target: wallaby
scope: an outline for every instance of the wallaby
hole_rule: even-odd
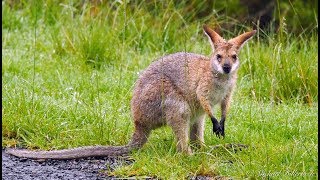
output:
[[[6,152],[15,156],[36,159],[69,159],[89,157],[108,156],[117,156],[127,154],[134,149],[141,148],[147,141],[149,135],[152,130],[167,124],[173,129],[177,143],[177,151],[188,154],[192,153],[189,143],[189,140],[201,145],[204,141],[204,121],[206,113],[210,117],[213,124],[213,130],[216,135],[220,137],[225,137],[225,125],[226,117],[230,102],[232,92],[236,83],[238,69],[240,64],[238,56],[239,51],[246,41],[250,39],[256,32],[255,30],[247,32],[227,41],[206,25],[203,28],[205,33],[208,37],[214,53],[209,57],[191,53],[180,52],[162,57],[151,64],[140,76],[136,82],[131,103],[131,108],[135,129],[130,142],[124,146],[97,146],[81,147],[73,149],[46,151],[34,151],[18,149],[7,149]],[[220,122],[214,117],[213,108],[215,104],[220,104],[222,113]]]

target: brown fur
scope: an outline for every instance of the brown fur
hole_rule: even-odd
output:
[[[224,136],[224,124],[230,102],[232,91],[235,85],[237,77],[237,70],[239,66],[239,62],[237,55],[240,49],[245,42],[255,34],[255,31],[248,32],[230,40],[226,41],[210,28],[205,25],[204,30],[208,37],[214,51],[210,58],[197,54],[180,52],[162,57],[150,65],[140,76],[136,83],[133,93],[133,97],[131,103],[131,107],[135,128],[134,133],[130,142],[127,146],[118,146],[120,147],[108,146],[82,147],[74,149],[53,151],[35,151],[7,149],[7,152],[16,156],[39,159],[65,159],[86,157],[93,156],[106,156],[119,155],[128,153],[133,149],[142,147],[146,142],[149,135],[152,130],[167,124],[172,128],[176,138],[178,151],[189,154],[192,152],[189,144],[189,140],[199,142],[200,144],[204,142],[204,119],[206,114],[211,118],[214,124],[214,130],[216,134]],[[217,104],[221,104],[222,116],[220,123],[214,118],[213,106]]]

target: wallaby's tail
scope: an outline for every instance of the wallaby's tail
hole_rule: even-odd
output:
[[[131,152],[132,150],[141,148],[146,142],[150,131],[145,132],[145,129],[138,128],[136,127],[135,131],[129,144],[124,146],[92,146],[82,147],[71,149],[60,150],[48,151],[34,151],[23,149],[19,149],[7,148],[6,151],[9,154],[19,157],[34,159],[74,159],[90,157],[97,157],[118,156],[125,155]]]
[[[6,151],[9,154],[19,157],[21,157],[33,159],[73,159],[89,157],[115,156],[118,156],[128,154],[135,147],[128,145],[126,146],[94,146],[82,147],[71,149],[62,150],[46,151],[34,151],[23,149],[17,149],[7,148]]]

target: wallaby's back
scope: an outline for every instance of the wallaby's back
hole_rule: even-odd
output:
[[[191,102],[189,103],[196,101],[196,89],[200,78],[204,71],[208,68],[209,58],[202,55],[191,53],[181,52],[164,56],[158,59],[142,72],[135,86],[131,103],[131,108],[134,119],[140,121],[138,122],[148,126],[148,128],[153,129],[162,125],[166,124],[164,116],[164,102],[168,97],[178,95],[186,101]]]

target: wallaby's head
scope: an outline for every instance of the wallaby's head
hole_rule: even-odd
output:
[[[234,72],[236,72],[239,67],[240,62],[239,61],[238,54],[240,50],[247,40],[248,41],[256,32],[256,30],[244,33],[236,37],[229,40],[224,39],[217,33],[206,25],[204,25],[203,28],[205,33],[208,37],[213,50],[213,53],[210,60],[212,61],[212,65],[214,70],[220,73],[225,74],[231,74]]]

